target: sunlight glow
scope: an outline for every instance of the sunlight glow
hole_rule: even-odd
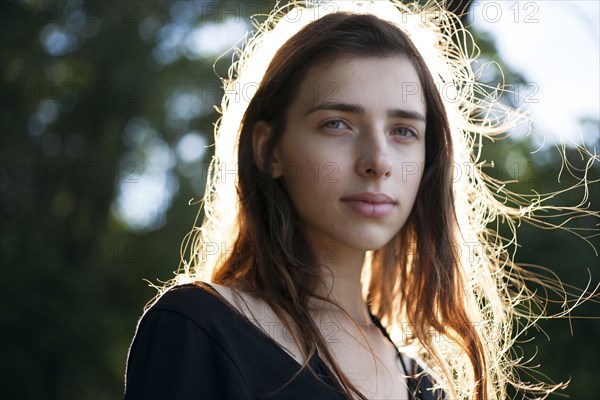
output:
[[[505,61],[510,67],[523,74],[528,84],[516,89],[524,108],[530,111],[542,135],[549,134],[558,139],[563,138],[567,143],[579,144],[583,141],[590,145],[599,139],[600,132],[581,129],[581,120],[585,118],[600,120],[600,84],[599,27],[600,3],[591,1],[576,1],[542,2],[520,1],[516,2],[486,1],[473,3],[469,17],[474,29],[492,35],[499,53],[499,58]]]

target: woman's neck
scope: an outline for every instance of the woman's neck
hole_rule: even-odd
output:
[[[371,321],[367,306],[363,298],[361,276],[366,252],[354,249],[346,248],[336,244],[334,253],[333,251],[325,252],[321,251],[316,254],[326,254],[326,257],[320,257],[320,263],[322,266],[322,283],[317,291],[318,294],[336,302],[339,306],[351,316],[354,321],[360,325],[369,325]],[[315,299],[310,308],[317,312],[323,311],[329,313],[333,313],[336,315],[343,314],[339,309],[329,303]]]

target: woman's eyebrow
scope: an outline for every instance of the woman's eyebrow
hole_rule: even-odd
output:
[[[424,115],[417,111],[407,110],[394,108],[387,110],[387,114],[388,118],[396,118],[411,119],[420,121],[426,124],[426,119]]]
[[[355,104],[342,103],[338,102],[323,102],[313,106],[306,112],[305,116],[306,116],[316,111],[321,110],[334,110],[351,113],[357,114],[361,115],[365,113],[365,110],[363,106]]]
[[[309,108],[305,115],[306,116],[318,110],[333,110],[357,114],[361,115],[365,113],[365,109],[362,105],[336,102],[323,102]],[[399,118],[419,120],[419,121],[426,122],[425,116],[419,112],[415,111],[396,108],[389,108],[386,113],[389,118]]]

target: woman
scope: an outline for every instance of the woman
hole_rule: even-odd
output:
[[[140,321],[128,358],[126,399],[251,399],[334,399],[341,398],[412,399],[464,398],[481,400],[503,398],[513,362],[508,356],[514,301],[527,295],[506,254],[484,227],[491,216],[512,216],[514,211],[495,200],[470,150],[477,136],[505,131],[511,122],[490,124],[490,120],[476,120],[488,103],[475,100],[470,60],[453,44],[465,38],[451,24],[452,16],[444,12],[428,13],[385,2],[341,2],[274,12],[243,51],[234,78],[227,83],[221,120],[216,133],[215,159],[204,202],[205,220],[192,245],[193,269],[187,262],[179,280],[168,285]],[[250,86],[257,89],[252,96],[244,96]],[[232,164],[237,166],[235,180],[231,179]]]

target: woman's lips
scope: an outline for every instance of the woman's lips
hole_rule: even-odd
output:
[[[395,203],[372,203],[364,201],[356,200],[342,200],[342,203],[355,212],[363,216],[373,218],[380,218],[385,216],[390,213],[395,206]]]
[[[396,205],[396,202],[390,197],[381,193],[364,192],[345,197],[341,199],[342,203],[353,211],[363,216],[373,218],[380,218],[385,216],[391,212]]]

